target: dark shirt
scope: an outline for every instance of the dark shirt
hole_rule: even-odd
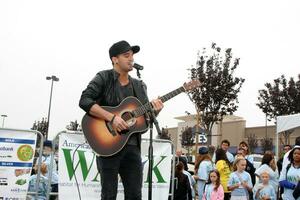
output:
[[[255,173],[256,170],[252,163],[246,159],[246,167],[245,171],[249,173],[251,177],[252,184],[255,185],[256,180]]]
[[[131,81],[130,80],[128,84],[123,86],[119,83],[118,83],[121,89],[121,93],[122,99],[125,99],[126,97],[135,96],[134,93]],[[138,140],[137,133],[133,133],[129,138],[127,144],[130,145],[138,145]]]
[[[277,161],[277,165],[279,174],[281,173],[283,161],[283,157],[281,158]]]
[[[175,184],[174,193],[174,200],[192,200],[192,197],[190,185],[188,177],[184,174],[182,173],[181,172],[179,176],[176,176],[177,180],[177,183]]]

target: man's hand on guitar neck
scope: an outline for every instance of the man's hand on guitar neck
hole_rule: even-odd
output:
[[[153,107],[154,111],[155,109],[156,114],[157,114],[161,111],[164,106],[161,100],[161,99],[158,98],[153,100],[152,99],[151,103]]]

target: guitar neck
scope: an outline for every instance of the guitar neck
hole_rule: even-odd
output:
[[[163,103],[167,101],[181,93],[185,91],[184,87],[183,86],[181,87],[176,89],[166,94],[159,98]],[[133,112],[136,117],[143,115],[152,109],[152,106],[150,102],[147,103],[142,106],[141,106],[134,111]]]
[[[181,93],[185,91],[184,87],[179,87],[181,88],[178,88],[168,93],[161,97],[160,98],[163,103],[167,101]]]

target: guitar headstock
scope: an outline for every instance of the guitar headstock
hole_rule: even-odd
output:
[[[189,91],[194,89],[200,86],[201,84],[199,80],[194,79],[188,82],[183,84],[183,86],[185,90],[185,91]]]

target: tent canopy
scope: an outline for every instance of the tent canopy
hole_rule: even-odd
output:
[[[277,124],[276,133],[278,134],[282,132],[290,130],[295,128],[300,127],[300,113],[298,114],[291,115],[279,116],[277,118]]]

